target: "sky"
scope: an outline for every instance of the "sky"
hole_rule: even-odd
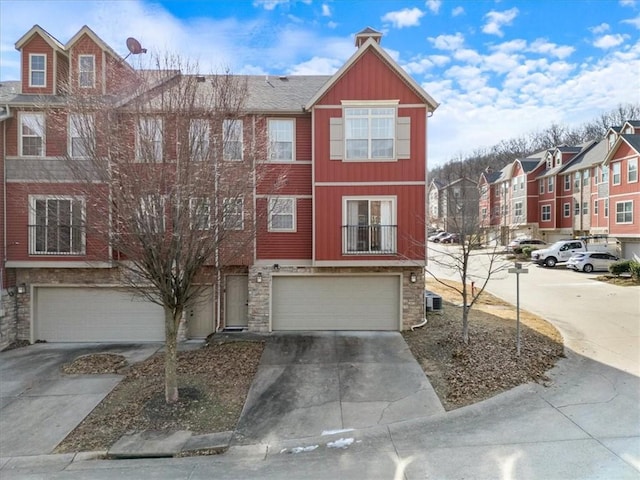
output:
[[[355,51],[354,34],[368,26],[383,33],[381,45],[440,105],[428,122],[428,165],[435,166],[505,140],[541,130],[554,123],[576,127],[626,103],[640,103],[640,0],[292,0],[176,1],[162,0],[60,1],[0,0],[0,81],[19,80],[19,55],[14,43],[35,24],[39,25],[64,44],[85,24],[121,55],[128,53],[125,40],[132,35],[150,52],[172,52],[198,62],[202,73],[213,73],[228,70],[236,74],[305,75],[335,73]]]

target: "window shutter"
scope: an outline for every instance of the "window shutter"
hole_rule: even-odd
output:
[[[342,160],[344,156],[343,122],[343,119],[339,117],[330,118],[330,160]]]
[[[396,121],[396,157],[399,159],[409,159],[411,154],[410,149],[410,134],[411,126],[410,117],[398,117]]]

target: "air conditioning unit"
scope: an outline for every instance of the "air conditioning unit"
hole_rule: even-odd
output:
[[[442,297],[430,291],[426,290],[425,289],[426,310],[427,312],[442,313],[443,306],[442,303]]]

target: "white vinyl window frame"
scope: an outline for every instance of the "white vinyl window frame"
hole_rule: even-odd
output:
[[[638,158],[632,158],[627,161],[627,183],[634,183],[638,182]]]
[[[346,196],[342,198],[343,254],[393,254],[397,252],[397,196]],[[366,202],[366,213],[359,209]]]
[[[163,159],[163,118],[156,116],[142,116],[138,118],[136,125],[136,131],[135,160],[139,163],[162,163]]]
[[[86,205],[84,197],[80,196],[48,195],[28,195],[29,207],[29,255],[86,255],[86,239],[84,226],[86,219]]]
[[[294,197],[272,197],[268,199],[268,232],[282,232],[295,233],[297,230],[297,211],[297,199]]]
[[[346,161],[388,161],[396,159],[396,134],[397,104],[391,103],[382,104],[343,105],[344,131],[344,157]]]
[[[70,114],[68,120],[68,155],[72,158],[87,158],[93,149],[95,140],[94,119],[93,115],[89,114]]]
[[[569,218],[571,215],[571,206],[569,202],[563,204],[563,214],[564,218]]]
[[[583,201],[582,204],[582,215],[588,215],[589,211],[589,202],[587,201]]]
[[[633,200],[626,200],[624,201],[616,202],[616,219],[615,224],[633,224]]]
[[[564,175],[564,190],[566,191],[570,191],[571,189],[571,176],[569,175]]]
[[[23,157],[41,157],[45,156],[46,135],[45,116],[43,112],[19,112],[19,130],[18,134],[19,148],[19,155]]]
[[[539,194],[544,194],[545,190],[544,183],[544,179],[540,179],[539,182]]]
[[[546,204],[541,206],[541,220],[544,221],[550,221],[551,219],[551,206],[550,204]]]
[[[211,145],[211,129],[210,122],[205,119],[198,118],[194,119],[191,119],[189,125],[188,144],[190,159],[193,161],[204,161],[208,159]]]
[[[589,169],[585,169],[582,173],[582,185],[586,187],[587,186],[589,185]]]
[[[166,196],[159,194],[147,194],[139,197],[135,213],[136,230],[143,235],[156,234],[164,234],[166,227]]]
[[[619,161],[611,164],[611,179],[612,185],[620,185],[621,183],[621,162]]]
[[[91,54],[80,54],[78,57],[78,84],[80,88],[94,88],[95,86],[96,71],[95,56]]]
[[[549,177],[548,178],[548,193],[553,193],[554,189],[554,178],[555,177],[551,176]]]
[[[606,219],[609,215],[609,200],[610,199],[606,198],[604,200],[604,216]]]
[[[267,118],[268,147],[268,160],[271,162],[292,162],[296,159],[295,144],[295,119],[289,118]]]
[[[594,199],[593,208],[594,216],[598,216],[599,212],[599,203],[598,199]]]
[[[521,201],[517,201],[519,202],[515,202],[514,207],[514,216],[517,220],[518,217],[522,217],[523,213],[523,202]]]
[[[240,231],[244,230],[244,198],[240,197],[228,198],[223,199],[223,225],[226,230],[233,230]]]
[[[42,53],[29,53],[29,87],[40,88],[46,88],[47,84],[47,55]]]
[[[189,199],[190,224],[191,230],[198,230],[202,231],[211,229],[211,202],[209,198],[205,197],[195,197]]]
[[[223,119],[223,159],[226,161],[243,161],[243,121],[240,119]]]

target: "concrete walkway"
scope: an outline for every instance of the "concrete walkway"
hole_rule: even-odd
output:
[[[336,430],[359,429],[423,417],[444,412],[443,407],[423,371],[414,358],[402,336],[396,332],[320,332],[299,334],[295,333],[274,335],[269,339],[239,422],[232,443],[236,445],[262,443],[285,439],[312,437]]]

